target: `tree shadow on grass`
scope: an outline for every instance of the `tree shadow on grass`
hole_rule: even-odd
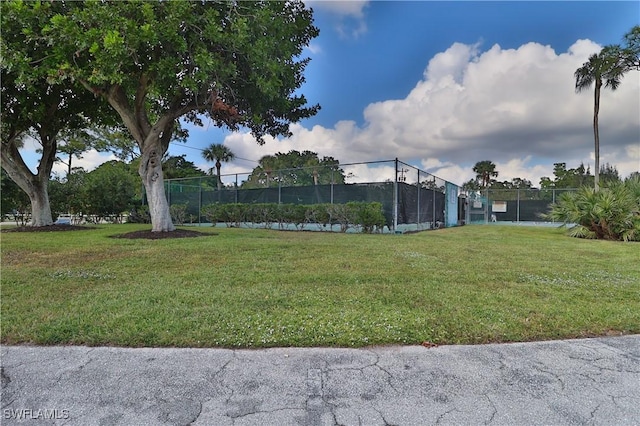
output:
[[[153,232],[149,229],[130,232],[111,236],[111,238],[132,239],[154,239],[191,238],[198,237],[218,235],[217,233],[207,233],[191,230],[179,229],[169,232]],[[2,232],[54,232],[79,231],[96,229],[98,228],[87,226],[65,225],[55,225],[37,227],[31,226],[22,226],[5,229],[2,229]]]
[[[153,232],[150,230],[144,230],[129,232],[128,233],[111,236],[111,238],[136,239],[154,239],[152,240],[160,239],[183,238],[189,238],[218,235],[215,233],[206,233],[197,231],[181,229],[177,229],[170,232]]]

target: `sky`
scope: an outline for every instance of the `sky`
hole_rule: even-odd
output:
[[[398,159],[460,186],[474,176],[472,165],[485,159],[496,163],[499,181],[523,177],[538,187],[541,176],[553,176],[553,163],[564,162],[568,168],[594,164],[593,117],[593,90],[575,94],[574,71],[604,45],[622,43],[624,34],[640,22],[640,1],[569,1],[565,2],[489,1],[308,1],[320,33],[302,53],[312,59],[305,71],[306,82],[300,90],[311,105],[318,103],[322,108],[316,116],[291,125],[293,137],[270,139],[261,147],[248,132],[231,132],[216,128],[205,120],[204,128],[189,127],[190,137],[186,143],[171,143],[169,155],[183,155],[205,171],[214,166],[203,159],[200,151],[212,143],[223,143],[235,153],[237,160],[223,165],[222,174],[250,172],[262,156],[292,150],[317,152],[320,157],[330,156],[344,163]],[[601,162],[616,166],[623,178],[640,169],[640,71],[630,71],[616,91],[604,90],[601,97],[600,124]],[[352,181],[382,181],[393,178],[393,166],[364,165],[354,169]],[[111,156],[90,151],[73,164],[90,170]],[[65,166],[59,163],[53,170],[64,175]]]

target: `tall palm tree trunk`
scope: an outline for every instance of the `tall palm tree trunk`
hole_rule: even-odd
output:
[[[222,187],[221,176],[221,163],[219,159],[217,160],[216,161],[215,165],[217,172],[217,181],[218,191],[221,191]]]
[[[600,95],[602,83],[602,79],[597,79],[595,83],[594,98],[594,116],[593,121],[594,141],[595,159],[594,182],[594,187],[595,191],[599,191],[599,176],[600,168],[599,137],[598,117],[599,113],[600,99]]]

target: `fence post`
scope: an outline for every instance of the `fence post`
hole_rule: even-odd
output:
[[[552,204],[555,204],[555,188],[553,188],[552,191]],[[552,223],[555,223],[555,221],[556,220],[552,219]]]
[[[166,186],[167,190],[167,199],[169,207],[171,206],[171,181],[168,181]]]
[[[420,169],[417,169],[417,229],[421,229],[420,224],[420,195],[421,191],[420,176]]]
[[[520,190],[518,187],[517,192],[517,223],[521,222],[520,221]]]
[[[432,201],[432,222],[431,229],[436,229],[436,189],[435,189],[437,184],[436,181],[436,177],[437,176],[433,175],[433,184],[431,189]]]
[[[199,227],[201,224],[201,219],[202,215],[201,211],[202,207],[202,183],[200,178],[199,180],[199,200],[198,217],[198,221]]]
[[[332,168],[331,173],[330,198],[330,204],[333,204],[334,198],[334,171]]]
[[[235,177],[235,202],[237,205],[238,201],[238,190],[239,192],[238,183],[238,175],[236,172]]]
[[[282,181],[282,177],[280,172],[279,170],[278,176],[279,174],[278,185],[278,204],[281,204],[281,193]]]
[[[489,190],[487,187],[485,190],[485,198],[486,202],[485,203],[484,214],[485,224],[488,224],[489,222]]]
[[[394,185],[393,198],[394,196],[393,205],[393,230],[396,231],[398,223],[398,201],[399,203],[398,196],[398,157],[395,160],[395,174]]]

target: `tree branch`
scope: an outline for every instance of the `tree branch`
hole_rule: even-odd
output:
[[[134,112],[138,126],[142,129],[145,135],[149,133],[150,129],[150,125],[145,106],[145,101],[148,90],[149,80],[150,80],[148,74],[143,73],[140,77],[138,86],[136,92],[134,103]]]
[[[125,125],[142,150],[142,149],[146,137],[150,130],[141,127],[136,116],[133,112],[123,88],[119,85],[114,85],[109,88],[106,98],[109,103],[121,117]]]

